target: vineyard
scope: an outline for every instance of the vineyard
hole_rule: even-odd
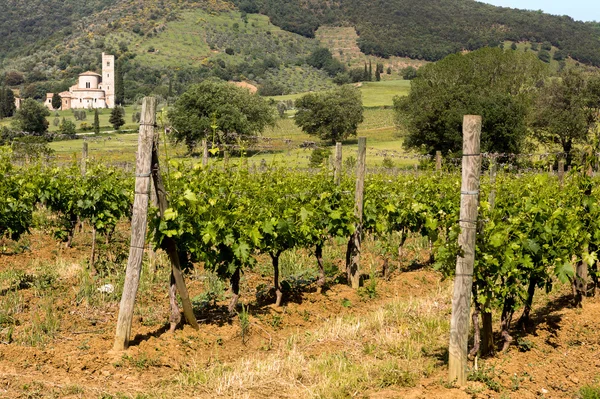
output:
[[[368,172],[364,184],[363,213],[357,213],[355,166],[349,163],[335,173],[327,165],[319,169],[297,169],[275,163],[251,168],[243,158],[236,162],[217,158],[207,165],[171,159],[165,161],[162,170],[169,208],[150,210],[146,271],[154,284],[163,272],[157,272],[167,239],[176,242],[182,269],[192,279],[201,269],[206,282],[201,296],[191,295],[195,314],[203,318],[199,329],[220,319],[236,326],[243,346],[255,336],[272,344],[271,334],[249,323],[249,313],[258,314],[263,307],[287,309],[306,295],[329,295],[355,279],[348,265],[356,254],[356,234],[359,229],[366,249],[357,255],[370,259],[368,268],[363,261],[359,271],[360,287],[354,294],[362,302],[376,299],[387,282],[406,278],[408,265],[428,264],[441,275],[452,278],[460,249],[457,244],[461,190],[459,169],[449,161],[442,170]],[[572,285],[571,305],[581,307],[586,296],[594,294],[598,284],[597,251],[600,244],[597,184],[589,172],[590,158],[573,167],[568,174],[512,172],[508,157],[486,156],[481,181],[473,288],[474,315],[475,335],[469,348],[472,356],[507,352],[511,346],[527,346],[521,332],[535,328],[532,315],[536,289],[545,295]],[[0,228],[3,257],[12,257],[25,250],[19,244],[28,235],[50,234],[57,246],[70,248],[81,231],[90,232],[75,301],[92,307],[115,302],[123,294],[123,257],[115,248],[122,246],[134,199],[134,177],[120,169],[94,162],[58,167],[41,163],[15,166],[10,150],[3,149],[0,158]],[[61,325],[48,306],[43,316],[33,315],[41,330],[34,333],[24,320],[29,308],[22,303],[23,293],[32,290],[37,297],[61,284],[56,270],[28,273],[19,268],[10,269],[11,260],[2,262],[2,286],[3,304],[0,316],[0,340],[7,346],[47,347],[60,338]],[[411,370],[408,361],[377,377],[392,380],[377,386],[413,387],[433,372],[422,369]],[[154,319],[149,325],[164,325],[169,319],[173,331],[181,319],[172,289],[169,317],[163,310],[164,320]],[[156,301],[157,291],[143,294],[141,302]],[[392,347],[379,348],[386,360],[394,354]],[[282,314],[272,313],[272,327],[278,324]],[[347,297],[341,299],[342,308],[353,306]],[[262,283],[252,286],[255,274],[262,276]],[[496,392],[497,382],[487,382],[487,388]],[[517,322],[513,323],[514,312],[522,312]],[[145,320],[156,317],[150,309]],[[553,164],[557,159],[547,158],[545,164]],[[244,392],[225,390],[224,395]],[[493,327],[500,325],[499,334],[494,334]],[[112,330],[112,325],[104,325],[103,330]]]

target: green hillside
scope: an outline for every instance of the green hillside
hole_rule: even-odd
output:
[[[219,0],[98,0],[83,2],[53,0],[24,2],[0,0],[0,83],[20,90],[22,97],[43,98],[46,92],[61,92],[74,83],[78,74],[86,70],[99,70],[100,54],[104,52],[117,55],[124,82],[126,102],[131,103],[145,95],[154,94],[165,98],[177,96],[194,83],[209,78],[247,82],[258,87],[263,95],[291,94],[330,88],[337,73],[307,65],[314,50],[320,47],[328,48],[341,67],[348,70],[347,79],[365,64],[383,64],[382,81],[399,79],[398,71],[407,66],[416,67],[454,52],[474,49],[488,45],[508,47],[514,42],[522,50],[535,51],[556,69],[560,68],[562,59],[573,59],[600,66],[600,30],[597,23],[580,23],[566,17],[496,7],[471,0],[427,0],[423,2],[411,2],[407,0],[352,0],[325,2],[310,0],[236,0],[232,2]]]
[[[287,30],[312,37],[320,25],[354,26],[360,35],[359,46],[364,53],[386,57],[394,55],[433,61],[438,60],[449,54],[464,50],[472,50],[486,46],[496,46],[505,39],[515,42],[528,41],[540,43],[548,42],[562,50],[578,61],[600,66],[600,38],[596,24],[579,22],[565,16],[555,16],[535,11],[527,11],[493,6],[471,0],[429,0],[416,2],[409,0],[350,0],[327,2],[312,0],[235,0],[240,8],[252,11],[259,11],[271,17],[273,23]]]

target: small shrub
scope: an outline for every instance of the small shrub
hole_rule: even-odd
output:
[[[328,148],[315,148],[311,154],[309,162],[311,167],[319,167],[323,165],[324,163],[328,161],[329,157],[331,154],[331,150]]]
[[[382,167],[386,169],[392,169],[396,166],[395,165],[392,159],[387,157],[383,159],[382,163]]]

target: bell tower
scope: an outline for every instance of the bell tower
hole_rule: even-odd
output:
[[[102,53],[102,87],[105,92],[105,96],[106,106],[109,108],[115,108],[115,56]]]

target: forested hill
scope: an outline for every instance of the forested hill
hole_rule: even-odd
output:
[[[287,30],[311,37],[320,25],[353,25],[360,35],[359,46],[364,53],[387,57],[393,55],[434,61],[461,50],[472,50],[486,46],[496,46],[503,40],[520,41],[549,42],[580,62],[600,66],[600,35],[598,24],[578,22],[567,16],[555,16],[535,11],[527,11],[493,6],[471,0],[337,0],[325,2],[321,0],[233,0],[241,9],[250,12],[260,12],[269,16],[273,23]]]
[[[51,40],[59,40],[63,37],[70,35],[81,21],[106,8],[115,4],[118,0],[26,0],[0,0],[0,50],[0,59],[11,54],[24,55],[27,51],[32,51]]]

